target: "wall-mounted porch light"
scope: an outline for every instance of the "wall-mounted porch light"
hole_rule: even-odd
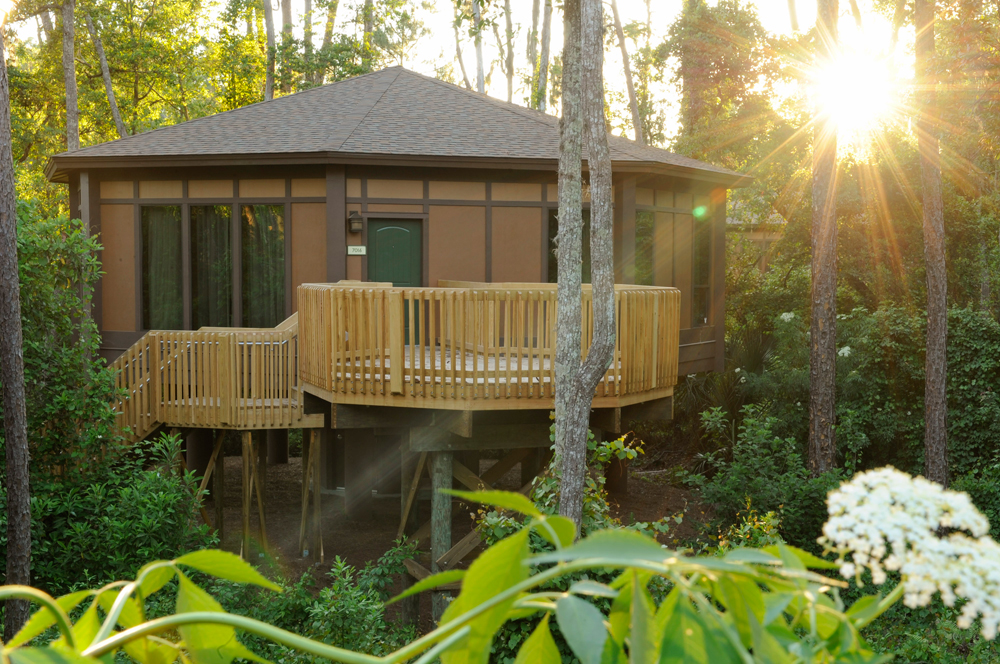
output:
[[[351,211],[348,218],[349,231],[353,233],[361,233],[363,228],[363,219],[361,215],[358,211]]]

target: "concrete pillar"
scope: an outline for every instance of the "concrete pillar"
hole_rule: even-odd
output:
[[[442,493],[440,489],[450,489],[452,485],[453,457],[451,452],[434,452],[431,457],[432,499],[431,504],[431,571],[435,573],[442,571],[436,561],[452,547],[452,497],[448,494]],[[432,616],[435,622],[439,621],[448,603],[448,594],[440,591],[432,591]]]
[[[288,464],[288,429],[275,429],[267,431],[267,460],[268,464]],[[303,443],[304,448],[308,443]]]

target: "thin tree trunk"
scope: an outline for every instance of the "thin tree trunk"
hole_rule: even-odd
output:
[[[305,63],[306,80],[311,82],[315,80],[313,58],[313,7],[312,0],[304,0],[304,13],[303,17],[304,25],[304,59]]]
[[[512,13],[510,0],[504,0],[504,7],[506,30],[506,65],[507,87],[507,101],[512,103],[513,99],[514,56],[513,46],[513,39],[514,33],[512,21]]]
[[[799,24],[797,15],[796,0],[788,0],[788,11],[790,20],[791,28],[793,32],[799,32]]]
[[[455,6],[454,15],[453,27],[455,39],[456,53],[456,58],[460,67],[466,89],[472,90],[472,86],[469,79],[466,68],[464,64],[464,59],[462,53],[459,27],[459,18],[457,6]]]
[[[862,28],[862,17],[861,12],[856,0],[849,0],[852,15],[858,28]]]
[[[630,60],[620,19],[616,0],[611,0],[615,28],[621,51],[626,82],[633,122],[635,141],[643,145],[645,144],[642,127],[642,123],[634,84],[632,76]]]
[[[836,216],[836,171],[837,139],[835,126],[829,117],[818,115],[814,136],[812,171],[812,269],[810,359],[810,418],[808,460],[812,474],[817,475],[832,469],[836,462],[835,423],[836,329],[836,251],[837,239]],[[838,9],[837,0],[818,0],[817,26],[820,42],[820,58],[830,58],[836,46]]]
[[[542,111],[546,111],[548,92],[547,88],[549,64],[551,32],[552,0],[545,0],[543,15],[540,54],[536,78],[535,94],[533,100],[533,106]]]
[[[280,0],[282,17],[282,67],[283,73],[282,90],[285,94],[289,94],[292,89],[292,76],[290,59],[291,43],[293,39],[292,13],[291,0]]]
[[[947,487],[948,482],[946,381],[947,375],[947,279],[939,143],[935,121],[937,116],[936,81],[932,62],[935,55],[935,0],[914,0],[914,16],[916,28],[915,53],[915,71],[918,93],[918,115],[916,124],[921,170],[925,268],[927,284],[927,320],[925,404],[925,476]]]
[[[471,0],[474,26],[474,39],[477,69],[476,74],[476,90],[481,93],[485,93],[485,81],[481,31],[482,25],[482,20],[480,4],[479,0]]]
[[[364,50],[363,63],[366,71],[370,71],[372,67],[372,59],[373,49],[372,38],[374,27],[374,15],[373,0],[365,0],[363,7],[363,28]]]
[[[67,150],[79,150],[79,114],[77,88],[75,73],[75,0],[64,0],[62,7],[62,15],[63,23],[62,27],[63,37],[62,62],[65,88],[66,116],[66,128]]]
[[[26,431],[26,423],[22,335],[16,238],[16,197],[12,156],[9,83],[5,59],[4,33],[0,30],[0,372],[6,457],[7,535],[6,584],[30,585],[31,522],[29,484],[29,454]],[[30,615],[30,604],[25,600],[10,600],[5,606],[4,640],[9,641],[20,629]]]
[[[128,135],[126,128],[122,120],[115,96],[106,55],[98,32],[95,28],[91,15],[87,12],[86,17],[87,27],[93,42],[95,50],[98,56],[103,79],[110,108],[113,120],[120,137],[123,138]]]
[[[581,400],[575,398],[580,374],[582,291],[582,177],[581,168],[583,129],[583,117],[581,105],[580,0],[565,0],[562,82],[562,112],[560,120],[560,145],[558,175],[557,293],[557,326],[555,408],[555,445],[560,474],[560,513],[579,523],[581,519],[582,484],[586,463],[586,452],[573,443],[586,435],[587,425],[580,412]]]
[[[531,75],[529,88],[530,92],[529,103],[533,103],[538,71],[538,34],[540,14],[540,0],[533,0],[532,5],[532,22],[531,29],[528,35],[526,56]]]
[[[326,57],[332,45],[333,32],[338,10],[339,0],[330,0],[329,2],[326,22],[321,50],[324,58]],[[322,85],[325,80],[325,63],[323,68],[318,68],[316,72],[316,85]]]
[[[43,28],[46,41],[51,38],[53,31],[53,23],[48,9],[44,9],[40,14],[41,20],[41,24]]]
[[[275,69],[275,62],[276,52],[272,0],[263,0],[263,4],[265,24],[267,54],[266,61],[265,86],[264,96],[265,100],[273,100]]]

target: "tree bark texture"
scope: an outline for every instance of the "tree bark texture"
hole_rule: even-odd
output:
[[[291,0],[280,0],[282,17],[282,65],[283,73],[282,90],[286,95],[292,92],[291,74],[291,64],[288,60],[292,50],[291,43],[293,39],[292,13]]]
[[[582,167],[583,115],[581,105],[580,0],[566,0],[564,6],[564,33],[562,83],[562,112],[560,120],[560,145],[558,175],[557,296],[557,333],[555,401],[555,445],[561,479],[560,513],[579,522],[581,515],[574,515],[574,507],[582,502],[582,476],[573,478],[573,472],[586,468],[586,452],[572,443],[586,434],[586,413],[579,413],[580,400],[574,398],[580,374],[582,293]]]
[[[600,0],[579,0],[579,37],[570,29],[565,29],[566,39],[580,40],[579,55],[568,53],[564,45],[564,70],[569,57],[579,57],[579,71],[576,115],[581,116],[582,140],[576,139],[577,145],[586,142],[591,196],[591,247],[593,310],[593,338],[585,359],[581,364],[580,331],[582,290],[581,285],[582,213],[573,219],[572,245],[565,254],[561,227],[558,266],[560,275],[557,315],[557,335],[560,346],[565,345],[572,349],[564,355],[561,348],[557,346],[557,362],[574,380],[564,380],[560,394],[560,380],[557,374],[556,441],[560,454],[560,514],[573,520],[579,530],[582,520],[583,493],[585,484],[588,424],[594,392],[611,361],[615,343],[614,286],[612,231],[613,208],[610,152],[608,147],[603,84],[603,7]],[[567,285],[561,282],[564,264],[571,261],[573,265],[566,265]],[[574,202],[579,210],[579,192],[573,192]],[[567,91],[564,73],[564,110]],[[564,313],[564,298],[569,306]],[[563,11],[570,12],[568,2]],[[564,320],[573,315],[574,321]]]
[[[472,5],[474,32],[474,40],[476,56],[476,91],[480,93],[485,93],[485,79],[481,29],[482,31],[482,20],[480,0],[472,0],[471,5]]]
[[[549,62],[550,56],[551,32],[552,0],[545,0],[542,19],[542,28],[539,60],[535,82],[533,105],[538,110],[545,111],[547,107]]]
[[[79,114],[77,84],[75,73],[75,0],[64,0],[62,7],[62,28],[63,38],[62,61],[65,89],[67,150],[78,150],[80,146],[79,139]]]
[[[86,16],[87,27],[93,42],[96,53],[97,53],[111,113],[120,138],[128,136],[126,128],[122,120],[115,96],[106,55],[103,46],[100,36],[94,25],[91,15],[88,13]]]
[[[5,485],[7,496],[7,541],[6,584],[30,585],[31,521],[29,487],[29,452],[27,443],[22,335],[16,238],[16,196],[13,170],[9,80],[5,63],[4,33],[0,30],[0,378],[6,461]],[[12,600],[6,604],[4,631],[4,641],[11,639],[30,616],[30,604],[24,600]]]
[[[790,21],[791,28],[793,32],[799,32],[799,24],[797,15],[796,0],[788,0],[788,10]]]
[[[837,271],[836,178],[837,139],[835,126],[829,117],[818,114],[814,134],[812,170],[812,234],[810,360],[810,395],[808,461],[812,474],[817,475],[832,469],[836,463],[835,420],[836,333],[836,275]],[[837,42],[838,0],[818,0],[817,28],[820,38],[820,58],[830,57]]]
[[[615,29],[621,52],[626,82],[633,122],[635,141],[641,145],[645,144],[642,128],[642,123],[631,70],[631,66],[622,26],[620,19],[616,0],[611,0]]]
[[[52,37],[53,27],[51,16],[48,9],[43,9],[40,14],[41,24],[43,28],[46,41]]]
[[[530,31],[527,37],[527,43],[526,58],[531,72],[530,85],[529,85],[531,97],[529,103],[533,102],[534,94],[538,71],[538,52],[540,9],[541,9],[540,0],[532,0],[532,22]]]
[[[309,72],[307,80],[314,81],[313,68],[313,7],[312,0],[304,0],[304,13],[303,17],[304,23],[304,50],[305,70]]]
[[[915,54],[915,70],[918,92],[918,117],[916,125],[921,171],[925,267],[927,286],[927,327],[925,377],[925,473],[927,479],[948,486],[946,377],[947,373],[947,278],[939,142],[936,123],[936,77],[933,72],[933,61],[935,54],[935,0],[914,0],[914,14],[916,29]]]
[[[273,14],[273,8],[270,0],[263,0],[267,51],[265,81],[264,100],[273,100],[275,69],[276,47]]]
[[[512,103],[513,97],[514,58],[513,43],[514,31],[512,21],[512,12],[510,0],[504,0],[505,26],[506,51],[505,56],[505,71],[507,79],[507,101]]]

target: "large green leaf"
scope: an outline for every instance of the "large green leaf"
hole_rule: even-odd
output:
[[[206,549],[192,552],[178,558],[173,562],[191,567],[201,572],[220,578],[232,581],[252,584],[280,592],[282,588],[264,577],[254,568],[235,554],[223,551]]]
[[[752,634],[752,644],[756,660],[766,662],[770,664],[791,664],[796,659],[786,651],[775,637],[758,621],[756,616],[750,613],[748,617]]]
[[[613,598],[617,596],[619,591],[605,584],[600,583],[587,579],[575,582],[571,585],[569,592],[574,594],[583,595],[597,596],[609,598]]]
[[[172,563],[168,563],[164,561],[156,561],[143,566],[140,570],[136,578],[141,580],[139,584],[139,590],[142,597],[147,598],[157,592],[173,578],[177,572]]]
[[[582,599],[571,595],[560,598],[556,604],[556,616],[559,627],[568,645],[583,664],[601,664],[601,658],[608,636],[603,614],[592,604]]]
[[[55,648],[16,648],[5,653],[11,664],[100,664],[100,660],[82,656],[74,652],[54,649]]]
[[[49,608],[41,608],[34,613],[21,629],[6,645],[11,649],[24,644],[42,633],[56,623],[56,616]],[[67,613],[71,611],[84,599],[93,593],[88,590],[83,590],[60,597],[56,599],[57,604]]]
[[[561,656],[548,627],[549,617],[547,613],[520,649],[515,660],[515,664],[561,664]]]
[[[249,651],[237,640],[234,628],[225,625],[209,624],[193,624],[180,627],[179,631],[190,659],[197,664],[229,664],[237,657],[259,662],[267,662]],[[205,591],[198,586],[182,573],[178,572],[179,587],[177,596],[176,613],[205,612],[223,612],[221,605]]]
[[[759,549],[742,548],[738,548],[726,553],[722,559],[728,562],[773,565],[780,565],[782,560],[778,556]]]
[[[839,565],[832,561],[822,559],[808,552],[790,545],[782,544],[777,544],[761,549],[763,552],[780,557],[788,567],[799,567],[792,562],[788,554],[790,554],[801,563],[803,568],[824,569],[838,569]]]
[[[752,631],[751,616],[756,623],[764,620],[766,610],[762,592],[756,583],[739,577],[729,576],[720,576],[713,585],[713,599],[722,604],[726,609],[727,616],[736,627],[745,646],[749,647],[752,642]]]
[[[737,664],[742,661],[740,656],[722,630],[710,617],[695,611],[688,600],[682,598],[677,603],[664,628],[660,660],[661,664]]]
[[[494,490],[471,492],[456,490],[443,490],[443,492],[453,495],[467,501],[479,503],[510,510],[532,517],[542,516],[542,512],[537,508],[531,500],[521,493]]]
[[[607,560],[609,564],[625,566],[649,561],[661,563],[677,554],[662,547],[651,538],[631,530],[618,529],[600,531],[591,535],[575,544],[562,550],[543,554],[533,558],[533,563],[549,563],[590,558],[598,558]]]
[[[488,549],[473,562],[465,576],[461,594],[447,607],[440,622],[444,624],[472,609],[527,578],[528,570],[525,563],[528,555],[528,537],[531,529],[522,529]],[[492,637],[506,619],[515,598],[511,597],[478,616],[469,623],[471,630],[466,638],[441,655],[443,664],[460,664],[485,663],[488,659]]]
[[[548,541],[558,548],[571,546],[576,537],[576,528],[574,523],[568,518],[561,516],[538,516],[533,520],[532,525],[538,533]]]
[[[387,605],[392,604],[404,598],[444,585],[456,582],[462,580],[466,573],[466,570],[448,570],[427,577],[421,580],[387,602]]]
[[[630,638],[630,664],[655,664],[659,658],[659,648],[661,635],[654,617],[654,604],[644,585],[639,583],[638,575],[633,571],[631,612],[632,616]]]

